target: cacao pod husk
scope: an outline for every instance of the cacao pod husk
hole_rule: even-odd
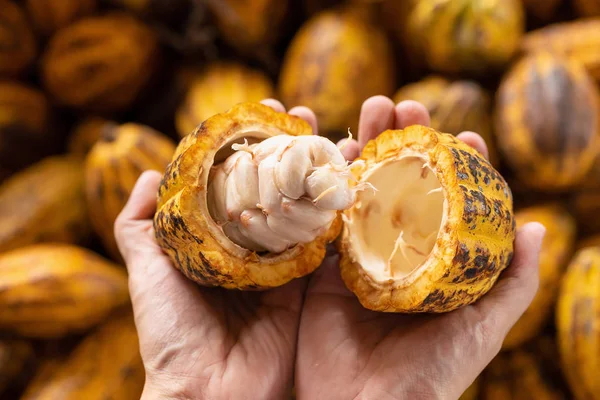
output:
[[[600,136],[598,135],[600,102],[597,87],[583,67],[574,61],[562,58],[551,53],[541,52],[526,56],[511,69],[503,80],[497,93],[496,110],[496,138],[505,160],[523,183],[533,188],[545,191],[561,191],[579,184],[589,172],[600,149]]]
[[[26,400],[103,400],[107,399],[118,400],[140,399],[145,381],[145,373],[139,350],[139,341],[134,322],[131,314],[123,314],[112,318],[85,338],[81,342],[66,359],[46,365],[34,378],[21,399]]]
[[[34,26],[39,33],[45,36],[49,36],[59,29],[70,24],[84,16],[90,15],[96,11],[97,5],[97,0],[64,0],[58,1],[36,0],[26,0],[26,7]]]
[[[0,293],[0,328],[7,331],[34,338],[54,338],[84,331],[103,321],[113,310],[128,303],[129,299],[128,290],[127,275],[124,269],[83,248],[71,245],[48,243],[28,246],[0,254],[0,273],[3,289]]]
[[[45,242],[81,243],[86,239],[90,231],[84,192],[83,163],[70,157],[54,156],[43,160],[7,179],[0,187],[0,225],[0,253],[31,244]]]
[[[576,9],[581,16],[600,16],[600,0],[574,0],[574,5]]]
[[[155,33],[141,22],[130,15],[115,12],[103,15],[84,18],[60,30],[51,38],[42,60],[42,77],[46,88],[62,105],[98,112],[109,112],[122,111],[131,105],[152,77],[159,63],[159,45]]]
[[[9,385],[22,374],[29,363],[33,360],[34,354],[31,344],[23,340],[0,340],[0,394],[2,394]]]
[[[22,74],[33,62],[36,56],[37,48],[35,36],[25,14],[20,5],[10,0],[0,0],[0,24],[3,28],[0,38],[0,77],[4,78],[9,77],[14,77]]]
[[[195,74],[190,79],[188,92],[176,115],[176,123],[178,132],[181,137],[188,135],[205,120],[212,116],[226,111],[238,103],[258,101],[268,98],[274,97],[274,87],[268,77],[260,71],[248,68],[241,64],[229,63],[218,63],[208,66],[205,71]]]
[[[69,153],[79,158],[84,159],[97,141],[99,141],[103,135],[104,129],[110,129],[115,123],[100,117],[89,117],[79,122],[72,131],[68,143],[68,147]]]
[[[331,138],[337,139],[345,136],[349,127],[355,133],[362,104],[369,96],[380,95],[392,96],[395,85],[394,62],[391,47],[386,37],[378,28],[355,13],[345,9],[320,12],[307,21],[300,29],[289,46],[284,58],[279,84],[280,95],[283,102],[289,107],[301,105],[311,108],[317,116],[321,133]]]
[[[131,123],[120,125],[112,125],[103,130],[103,136],[93,147],[86,159],[85,166],[85,190],[89,214],[93,228],[99,236],[110,255],[117,260],[121,259],[114,235],[114,222],[126,203],[139,176],[146,170],[154,169],[162,173],[170,161],[175,149],[174,143],[167,137],[147,126]]]

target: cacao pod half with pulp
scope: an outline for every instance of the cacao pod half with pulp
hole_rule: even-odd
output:
[[[483,88],[474,81],[462,80],[452,82],[440,76],[430,76],[420,81],[409,84],[399,89],[392,99],[397,103],[404,100],[415,100],[424,105],[429,111],[431,119],[431,127],[439,131],[456,135],[464,131],[473,131],[481,135],[487,143],[492,164],[497,165],[498,161],[492,134],[492,113],[490,96]]]
[[[36,42],[34,34],[30,26],[26,16],[20,5],[10,0],[0,0],[0,26],[3,28],[0,32],[0,77],[14,77],[24,72],[33,62],[36,56]]]
[[[54,242],[77,243],[84,241],[88,236],[90,229],[84,193],[83,163],[70,157],[56,156],[45,159],[8,179],[0,187],[0,253],[9,250],[39,242]]]
[[[104,15],[84,18],[58,31],[51,39],[44,55],[42,69],[43,80],[46,88],[60,103],[68,106],[100,112],[122,111],[132,103],[151,78],[157,65],[159,47],[156,35],[152,30],[136,19],[126,14],[113,13]]]
[[[348,129],[356,131],[362,103],[369,97],[376,95],[391,95],[395,87],[394,66],[391,48],[385,36],[377,27],[362,19],[355,13],[345,10],[333,10],[319,13],[307,21],[295,36],[285,55],[280,77],[279,90],[283,102],[289,107],[302,105],[311,108],[317,116],[321,133],[333,137],[340,138],[345,135]]]
[[[515,65],[508,73],[497,92],[496,127],[497,142],[504,158],[523,182],[533,188],[549,191],[563,190],[580,183],[592,167],[595,158],[600,150],[599,139],[599,115],[600,105],[597,86],[579,63],[544,52],[527,56]]]
[[[97,7],[97,0],[64,0],[58,1],[36,0],[26,0],[26,4],[27,10],[35,28],[44,36],[49,36],[59,29],[83,17],[91,14],[95,12]]]
[[[152,169],[163,172],[175,151],[175,146],[169,138],[147,126],[131,123],[120,125],[111,125],[103,129],[103,135],[88,154],[85,164],[85,190],[90,218],[93,228],[100,237],[105,247],[113,258],[120,259],[119,251],[114,237],[114,222],[126,203],[139,176],[146,170]]]
[[[274,97],[274,89],[273,85],[267,76],[261,72],[235,63],[217,63],[207,67],[205,71],[195,74],[190,80],[188,92],[176,115],[176,124],[179,135],[183,137],[189,134],[206,119],[216,114],[224,112],[240,102],[257,102],[266,98]]]
[[[127,275],[124,269],[83,248],[71,245],[59,244],[37,244],[0,254],[0,279],[4,287],[0,295],[0,329],[17,333],[24,336],[36,338],[53,338],[83,331],[94,326],[106,318],[110,312],[129,301]]]
[[[535,206],[517,211],[515,215],[518,227],[530,222],[540,222],[546,227],[546,234],[543,241],[539,263],[540,283],[538,291],[533,301],[529,307],[509,332],[503,344],[503,348],[514,348],[537,336],[551,317],[557,296],[562,276],[572,254],[576,236],[576,225],[574,220],[563,207],[554,204]]]
[[[585,16],[600,16],[600,0],[574,0],[574,4],[576,9],[580,15]]]

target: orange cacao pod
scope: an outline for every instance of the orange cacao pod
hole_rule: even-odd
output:
[[[26,7],[35,28],[42,34],[48,36],[63,27],[82,17],[93,13],[97,8],[96,0],[64,0],[58,1],[36,0],[26,0]]]
[[[600,16],[600,0],[574,0],[575,9],[576,8],[580,15],[585,16]]]
[[[25,14],[19,5],[12,1],[8,0],[0,0],[0,25],[3,29],[0,32],[0,77],[12,77],[18,75],[31,65],[36,55],[36,41],[33,33]]]
[[[96,142],[102,137],[105,129],[109,129],[114,123],[99,117],[89,117],[79,122],[72,131],[68,143],[68,148],[70,153],[78,157],[83,158],[87,155]]]

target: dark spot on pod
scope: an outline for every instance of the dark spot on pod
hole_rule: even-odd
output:
[[[462,172],[458,172],[457,175],[458,178],[462,180],[467,180],[468,178],[468,174]]]
[[[498,192],[501,188],[501,186],[498,182],[495,187]]]
[[[133,377],[135,374],[135,370],[130,366],[123,366],[119,371],[121,377],[125,379],[127,379]]]
[[[436,304],[443,304],[445,299],[444,297],[444,293],[440,290],[436,289],[427,296],[424,300],[422,304],[422,306],[426,306]]]
[[[464,266],[470,259],[470,252],[468,246],[463,243],[460,243],[457,249],[457,251],[453,259],[453,262],[458,263]]]
[[[489,185],[491,181],[489,175],[490,174],[486,174],[484,178],[484,183],[487,185]]]
[[[443,278],[448,278],[450,274],[450,270],[448,270],[444,273]]]
[[[489,259],[489,255],[487,254],[485,255],[477,255],[474,260],[474,264],[479,270],[483,270],[488,268]]]
[[[470,268],[466,270],[465,270],[464,274],[467,279],[471,279],[475,277],[476,276],[478,272],[477,268]]]

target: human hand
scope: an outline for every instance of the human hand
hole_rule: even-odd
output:
[[[539,285],[538,260],[541,243],[545,230],[540,224],[532,223],[523,226],[516,235],[514,259],[492,290],[476,303],[446,314],[434,315],[407,315],[378,313],[363,308],[357,299],[345,286],[340,276],[337,255],[329,257],[312,276],[306,293],[300,326],[296,367],[296,391],[298,399],[457,399],[475,379],[498,352],[507,333],[530,304]],[[408,101],[395,106],[389,98],[379,96],[368,99],[363,105],[357,140],[347,144],[344,150],[346,159],[355,159],[364,145],[386,129],[400,129],[414,124],[429,125],[428,111],[419,103]],[[471,132],[464,132],[457,137],[487,156],[487,148],[480,136]]]
[[[174,266],[155,241],[152,219],[156,209],[156,196],[162,175],[151,170],[143,174],[138,181],[127,204],[115,223],[115,235],[129,272],[129,284],[142,357],[146,371],[146,383],[142,399],[196,398],[209,399],[281,399],[291,395],[298,329],[306,279],[297,279],[284,286],[264,292],[243,292],[201,287],[185,278]],[[297,115],[311,124],[316,134],[316,116],[304,106],[290,109],[289,114]],[[282,104],[273,100],[266,100],[262,102],[280,112],[286,112]]]

